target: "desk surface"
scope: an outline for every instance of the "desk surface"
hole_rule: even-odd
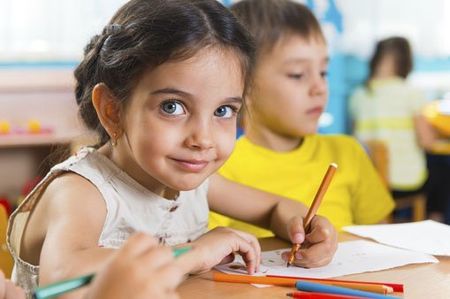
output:
[[[342,278],[353,280],[374,281],[398,283],[404,284],[405,291],[403,297],[409,299],[446,299],[450,298],[450,257],[438,257],[441,263],[433,264],[423,264],[402,266],[394,269],[367,273],[343,276]],[[215,298],[256,298],[260,299],[269,298],[287,298],[286,293],[294,291],[292,288],[282,287],[258,288],[245,284],[215,282],[194,276],[189,278],[179,287],[180,298],[198,298],[202,299]],[[288,247],[287,243],[273,238],[259,240],[264,251]],[[339,237],[341,241],[357,239],[358,238],[347,234],[343,234]],[[403,294],[395,294],[401,297]]]

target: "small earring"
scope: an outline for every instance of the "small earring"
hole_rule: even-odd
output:
[[[112,146],[115,147],[117,144],[117,134],[115,131],[112,135],[112,138],[110,140]]]

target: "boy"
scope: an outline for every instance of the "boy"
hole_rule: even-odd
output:
[[[238,140],[234,151],[231,157],[220,170],[221,175],[231,180],[272,193],[284,196],[310,205],[328,166],[333,161],[340,166],[317,213],[326,217],[339,229],[344,225],[378,223],[384,220],[394,208],[394,202],[379,178],[366,154],[354,139],[346,136],[324,136],[316,134],[320,115],[325,109],[328,93],[326,78],[328,58],[326,42],[317,20],[305,5],[285,0],[243,0],[232,6],[232,11],[254,36],[257,46],[257,58],[253,84],[248,96],[247,109],[243,115],[243,124],[245,135]],[[271,232],[212,213],[209,226],[226,225],[248,231],[259,237],[273,236]]]

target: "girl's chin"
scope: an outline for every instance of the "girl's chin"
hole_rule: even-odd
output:
[[[171,188],[175,190],[182,191],[190,191],[195,189],[199,187],[206,179],[207,178],[202,178],[202,179],[182,180],[177,181],[173,186],[168,186]]]

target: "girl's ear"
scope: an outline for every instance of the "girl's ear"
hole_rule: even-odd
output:
[[[101,124],[110,136],[111,140],[115,141],[122,135],[121,116],[121,106],[115,98],[108,87],[104,83],[99,83],[93,88],[92,95],[92,102],[95,109],[98,117]]]

